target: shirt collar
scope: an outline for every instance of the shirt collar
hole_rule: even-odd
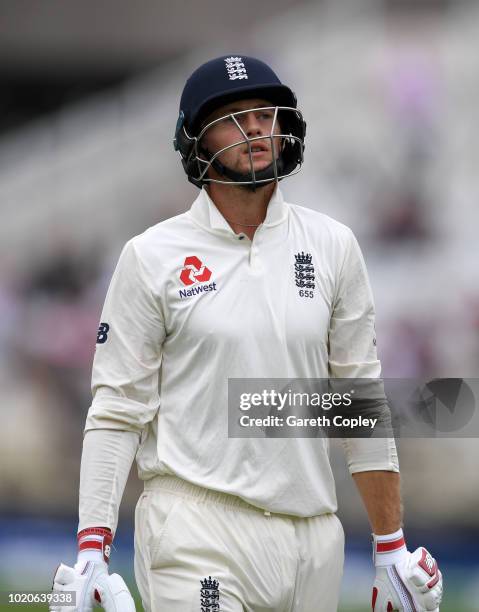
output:
[[[195,221],[207,229],[225,231],[234,234],[233,230],[215,205],[204,187],[203,187],[193,204],[189,212]],[[266,217],[262,225],[265,227],[272,227],[285,221],[287,217],[287,206],[278,185],[275,189],[268,205]]]

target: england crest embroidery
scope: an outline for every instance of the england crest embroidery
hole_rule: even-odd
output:
[[[248,79],[247,72],[245,66],[241,57],[232,56],[225,59],[226,68],[229,80],[244,79]]]
[[[295,274],[295,283],[299,290],[298,292],[300,297],[310,298],[314,298],[315,282],[315,271],[311,253],[306,253],[302,252],[295,255],[295,262],[294,266]]]
[[[201,581],[201,590],[200,594],[201,603],[200,612],[220,612],[219,589],[219,581],[209,576]]]

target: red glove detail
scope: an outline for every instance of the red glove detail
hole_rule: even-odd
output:
[[[94,550],[102,553],[104,562],[108,564],[111,552],[111,547],[113,538],[110,528],[96,527],[94,528],[87,528],[79,532],[77,536],[78,546],[79,552],[87,550]]]

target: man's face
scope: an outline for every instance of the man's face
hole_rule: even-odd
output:
[[[255,172],[262,170],[272,163],[272,143],[269,137],[271,133],[280,135],[281,129],[277,119],[273,128],[275,109],[259,110],[263,107],[272,107],[271,103],[263,99],[247,99],[228,104],[219,108],[206,119],[204,125],[226,115],[250,109],[250,111],[235,116],[236,120],[241,128],[249,139],[258,138],[251,143],[251,156]],[[230,116],[216,123],[207,130],[201,141],[201,146],[213,154],[225,147],[245,140],[245,137],[232,117]],[[229,149],[219,155],[217,159],[227,167],[242,174],[250,173],[251,169],[251,164],[248,145],[245,143]],[[279,155],[281,146],[281,137],[275,137],[274,144],[276,159]]]

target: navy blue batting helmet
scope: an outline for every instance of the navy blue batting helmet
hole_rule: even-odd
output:
[[[281,82],[273,70],[266,64],[260,60],[242,55],[231,54],[208,61],[195,70],[186,83],[181,97],[179,115],[175,131],[174,146],[180,154],[184,168],[189,180],[198,187],[207,182],[221,182],[257,186],[281,179],[294,173],[297,166],[302,164],[306,126],[301,114],[297,107],[296,97],[292,90]],[[268,101],[272,106],[277,107],[276,116],[280,125],[283,144],[279,157],[264,170],[255,172],[251,162],[251,171],[247,174],[239,174],[221,164],[218,159],[219,152],[213,153],[205,150],[200,141],[209,126],[203,126],[204,121],[213,111],[226,104],[247,98],[260,98]],[[224,181],[213,180],[208,175],[206,170],[211,166],[228,179]],[[251,142],[244,133],[244,139],[238,145],[246,143],[251,151]]]

